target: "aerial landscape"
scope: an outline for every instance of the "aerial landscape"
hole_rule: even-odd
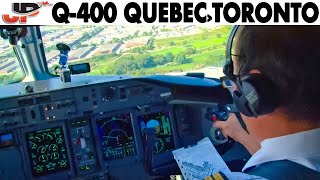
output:
[[[63,43],[68,44],[71,48],[69,55],[69,64],[74,64],[88,62],[91,67],[91,72],[86,75],[120,75],[124,74],[137,76],[155,74],[180,74],[189,71],[196,71],[205,72],[207,76],[218,76],[225,61],[225,46],[231,27],[229,26],[205,26],[183,25],[159,26],[134,25],[130,26],[40,26],[46,59],[50,73],[54,74],[53,69],[58,65],[59,57],[59,52],[56,47],[56,43]],[[24,76],[17,59],[13,51],[6,40],[0,39],[0,84],[6,84],[15,82],[21,80]],[[214,73],[215,70],[219,73]]]

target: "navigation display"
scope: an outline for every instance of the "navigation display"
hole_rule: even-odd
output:
[[[148,115],[139,116],[138,119],[140,126],[141,131],[143,135],[143,137],[145,137],[144,130],[146,127],[148,123],[153,123],[156,121],[159,125],[157,132],[157,140],[155,144],[154,151],[155,155],[156,154],[168,151],[173,150],[175,146],[174,143],[171,125],[170,122],[169,116],[167,113],[163,112],[156,112],[158,113],[146,114]]]
[[[131,117],[129,113],[127,114],[122,114],[114,116],[102,118],[97,120],[98,135],[99,135],[104,160],[111,160],[124,158],[130,156],[136,155],[136,149],[133,130],[131,121]]]
[[[51,174],[70,169],[70,165],[68,160],[68,156],[66,146],[63,129],[62,127],[55,127],[53,128],[49,128],[37,131],[29,132],[26,133],[26,139],[28,151],[30,159],[30,163],[32,174],[36,177]]]

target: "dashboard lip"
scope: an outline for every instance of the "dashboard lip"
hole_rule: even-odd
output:
[[[64,90],[76,88],[102,84],[128,80],[133,79],[132,77],[120,76],[112,76],[110,79],[110,76],[76,76],[71,78],[78,81],[74,82],[66,83],[61,82],[60,78],[52,78],[47,80],[43,80],[30,82],[23,82],[1,86],[0,89],[0,100],[2,99],[17,98],[22,98],[27,96],[31,96],[48,93]],[[33,92],[29,93],[25,93],[25,87],[27,86],[31,86],[34,90]],[[95,78],[99,78],[98,80]]]
[[[220,82],[216,79],[202,78],[198,78],[186,76],[159,75],[145,76],[140,77],[126,76],[119,76],[121,75],[113,76],[85,76],[77,75],[72,77],[72,82],[66,83],[61,82],[59,77],[52,78],[47,80],[43,80],[30,82],[23,82],[1,86],[0,89],[0,100],[10,98],[17,97],[25,97],[25,96],[52,92],[66,89],[70,89],[79,87],[83,87],[92,85],[96,85],[121,81],[131,80],[135,80],[169,87],[172,86],[179,86],[202,87],[213,87],[213,88],[221,86]],[[25,91],[26,86],[30,86],[33,88],[33,92],[29,93]]]
[[[0,100],[4,100],[8,99],[17,98],[17,100],[21,100],[25,99],[38,97],[45,96],[51,93],[58,92],[64,90],[68,90],[72,91],[73,89],[82,88],[98,85],[111,84],[111,85],[122,81],[124,85],[128,84],[124,81],[135,81],[154,85],[159,86],[170,89],[172,98],[175,99],[181,99],[186,98],[186,100],[198,101],[197,96],[199,96],[199,101],[207,102],[209,101],[213,102],[228,103],[230,104],[232,102],[232,98],[230,94],[226,90],[222,88],[221,84],[215,80],[211,79],[206,79],[184,76],[158,75],[160,76],[154,75],[156,76],[134,77],[112,76],[111,79],[101,78],[103,79],[94,80],[94,76],[90,77],[84,77],[80,76],[73,79],[78,79],[81,83],[74,82],[76,83],[72,85],[66,85],[67,83],[62,83],[58,78],[27,83],[22,83],[12,84],[13,87],[18,87],[22,88],[24,84],[25,85],[31,84],[38,85],[45,81],[45,84],[60,83],[60,85],[64,85],[58,88],[58,85],[55,90],[49,88],[44,91],[36,91],[32,93],[24,93],[17,94],[13,92],[17,89],[15,88],[9,88],[9,86],[0,87]],[[174,82],[183,79],[193,81],[198,81],[203,85],[199,86],[182,84],[179,82]],[[7,107],[3,107],[0,104],[0,110],[7,109]],[[215,93],[220,94],[216,97]],[[39,103],[35,103],[31,105],[36,105]],[[44,85],[40,85],[43,89]],[[102,76],[97,76],[100,78]],[[165,80],[170,79],[172,80]],[[201,92],[203,93],[196,93]]]

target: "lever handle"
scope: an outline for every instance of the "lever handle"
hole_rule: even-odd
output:
[[[145,153],[144,164],[146,172],[150,175],[154,174],[153,173],[152,169],[153,153],[156,137],[156,128],[146,128],[145,131]]]

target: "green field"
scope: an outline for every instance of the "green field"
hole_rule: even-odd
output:
[[[139,53],[122,54],[113,54],[96,56],[91,58],[76,62],[89,62],[92,68],[90,75],[124,74],[135,75],[163,74],[170,72],[177,72],[197,69],[209,66],[216,66],[225,60],[225,46],[231,27],[227,26],[216,28],[211,30],[207,30],[199,34],[186,36],[153,40],[153,50],[143,50]],[[167,59],[167,58],[171,54],[175,57]],[[180,60],[177,56],[181,56]]]

